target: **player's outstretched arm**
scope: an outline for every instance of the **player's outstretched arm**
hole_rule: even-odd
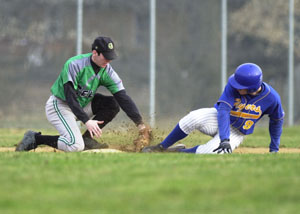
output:
[[[280,139],[282,132],[283,123],[283,119],[279,120],[274,120],[270,118],[269,125],[269,130],[271,141],[269,147],[269,151],[272,152],[277,152],[279,151]]]

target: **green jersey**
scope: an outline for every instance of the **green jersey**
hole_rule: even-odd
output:
[[[66,99],[64,89],[64,84],[71,81],[77,94],[77,99],[81,107],[85,107],[93,98],[97,90],[101,86],[105,86],[113,95],[119,91],[124,89],[122,81],[117,74],[113,69],[109,63],[105,68],[101,68],[99,72],[96,74],[91,64],[91,59],[92,53],[88,53],[75,56],[66,61],[58,78],[50,89],[53,95],[65,101]]]

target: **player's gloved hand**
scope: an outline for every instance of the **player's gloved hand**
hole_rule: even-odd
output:
[[[90,134],[91,138],[95,137],[93,136],[100,137],[101,137],[102,133],[102,131],[98,125],[99,124],[105,123],[103,122],[105,121],[89,120],[85,123],[85,124]]]
[[[143,123],[142,123],[138,125],[138,130],[141,131],[142,131],[147,128],[145,124]]]
[[[214,149],[213,152],[217,151],[218,154],[222,152],[223,151],[225,153],[232,153],[231,144],[230,146],[229,140],[225,140],[221,142],[218,148]]]
[[[145,146],[149,146],[152,138],[152,132],[150,127],[142,123],[138,125],[139,133],[137,138],[133,141],[134,147],[136,152],[140,152]]]

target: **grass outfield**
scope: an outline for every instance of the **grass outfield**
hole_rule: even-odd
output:
[[[219,155],[165,154],[120,153],[114,154],[88,153],[30,153],[0,152],[0,213],[127,213],[242,213],[297,213],[300,207],[300,154],[241,154]],[[268,129],[258,128],[254,134],[248,137],[242,146],[255,147],[267,147],[269,143]],[[299,147],[299,127],[285,128],[282,137],[282,146],[292,148]],[[22,137],[24,130],[10,130],[0,129],[1,139],[0,146],[12,146]],[[112,144],[125,144],[135,136],[127,133],[110,132],[103,136],[103,140]],[[195,145],[206,140],[205,136],[195,133],[187,138],[184,142],[188,145]],[[154,144],[167,134],[154,129]],[[45,134],[55,134],[55,132],[44,130]]]
[[[0,153],[0,213],[173,213],[297,213],[300,207],[300,169],[299,154],[292,154],[240,155],[236,154],[219,156],[205,155],[200,156],[184,154],[94,154],[78,153],[74,154],[54,153]]]

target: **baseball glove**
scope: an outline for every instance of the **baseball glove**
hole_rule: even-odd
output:
[[[152,139],[152,132],[149,126],[147,126],[143,125],[140,129],[139,127],[139,133],[137,138],[133,141],[134,147],[135,152],[140,152],[145,146],[149,146]]]

